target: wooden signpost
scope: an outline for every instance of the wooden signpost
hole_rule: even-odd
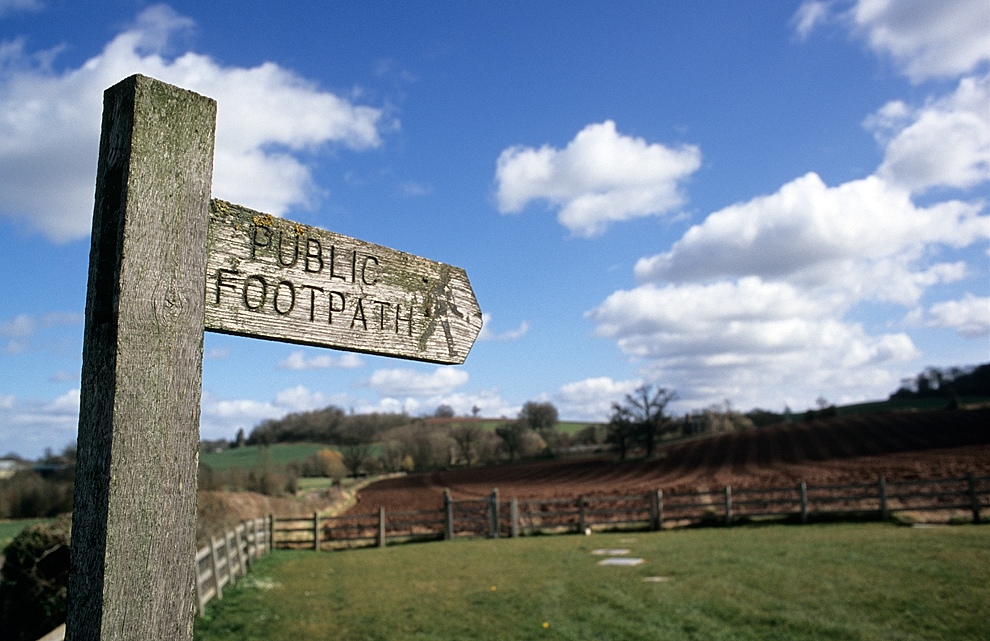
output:
[[[195,605],[194,573],[199,422],[204,330],[440,363],[462,363],[481,328],[481,313],[464,270],[211,199],[216,103],[209,98],[142,76],[133,76],[105,91],[87,293],[66,637],[75,641],[191,640]]]
[[[211,201],[208,242],[205,324],[207,330],[446,364],[462,364],[481,327],[481,313],[463,269],[290,221],[218,200]]]

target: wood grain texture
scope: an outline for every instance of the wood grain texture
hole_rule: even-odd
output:
[[[205,243],[211,186],[216,106],[213,100],[142,76],[134,76],[105,91],[87,295],[68,606],[67,637],[75,641],[191,640],[195,601],[194,574],[197,474],[202,361]]]
[[[216,199],[211,203],[206,276],[205,328],[211,331],[445,364],[462,364],[481,329],[482,315],[466,273],[462,269],[306,225],[296,223]]]

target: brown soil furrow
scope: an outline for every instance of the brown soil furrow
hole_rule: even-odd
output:
[[[382,481],[364,488],[350,514],[369,513],[381,505],[388,510],[440,509],[444,487],[449,488],[456,499],[484,498],[497,486],[503,498],[538,499],[644,493],[658,489],[675,494],[703,488],[715,490],[725,485],[736,487],[790,487],[801,481],[814,485],[875,482],[880,475],[892,480],[964,476],[968,473],[990,476],[990,427],[990,409],[920,413],[895,413],[833,419],[764,428],[746,433],[732,433],[665,446],[656,460],[621,461],[606,456],[581,459],[559,459],[502,466],[417,474]]]

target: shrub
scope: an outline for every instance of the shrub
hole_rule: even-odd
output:
[[[5,561],[0,576],[0,628],[4,641],[34,641],[64,622],[66,615],[66,592],[69,569],[69,553],[71,518],[64,515],[54,522],[29,526],[19,533],[4,550]]]

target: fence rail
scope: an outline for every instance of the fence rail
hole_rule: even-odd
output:
[[[203,616],[206,604],[214,598],[222,599],[223,587],[236,581],[236,577],[245,575],[253,561],[272,550],[272,525],[275,521],[273,516],[244,521],[232,530],[225,531],[220,537],[211,537],[211,543],[198,550],[195,559],[197,610],[199,617]],[[66,625],[62,624],[37,641],[63,641],[66,634]]]
[[[748,488],[725,487],[718,490],[685,493],[657,490],[646,494],[619,496],[587,496],[536,500],[500,499],[497,488],[485,499],[453,499],[446,490],[440,507],[432,510],[388,512],[382,507],[376,513],[325,517],[315,512],[312,517],[272,518],[271,526],[272,545],[277,548],[333,549],[361,545],[385,546],[388,542],[482,537],[519,536],[538,533],[580,532],[635,527],[657,530],[678,525],[742,523],[754,518],[780,518],[803,522],[833,518],[888,518],[896,512],[964,512],[964,517],[979,524],[982,512],[990,508],[990,476],[969,476],[920,480],[887,480],[882,477],[871,483],[811,486],[804,482],[784,487]],[[217,567],[223,568],[226,559],[220,558]]]
[[[198,550],[195,560],[196,579],[195,584],[199,617],[203,616],[206,604],[214,598],[223,599],[223,587],[236,583],[237,577],[246,575],[252,562],[272,549],[272,525],[276,519],[270,516],[243,522],[231,530],[226,531],[219,537],[211,537],[211,543]]]

